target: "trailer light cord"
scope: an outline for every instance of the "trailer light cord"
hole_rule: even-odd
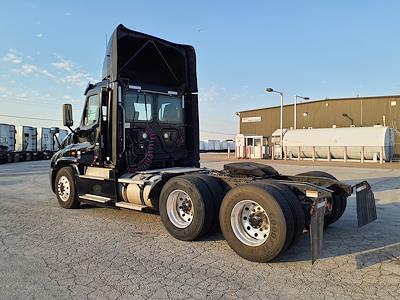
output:
[[[146,129],[146,133],[149,138],[147,149],[146,153],[143,159],[137,164],[132,166],[128,166],[127,170],[130,172],[134,172],[141,171],[145,170],[149,168],[153,160],[154,152],[154,147],[156,135],[151,129],[152,128],[148,127]]]

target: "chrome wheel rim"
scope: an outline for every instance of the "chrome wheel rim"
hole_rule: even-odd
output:
[[[63,202],[69,201],[68,200],[70,196],[70,183],[67,177],[65,176],[61,176],[58,181],[57,186],[57,191],[60,198]]]
[[[194,212],[193,202],[188,194],[182,190],[173,190],[168,196],[166,205],[167,213],[169,219],[175,227],[182,228],[186,228],[192,223]]]
[[[235,205],[231,213],[231,223],[232,229],[237,238],[244,244],[252,247],[261,245],[268,240],[270,233],[270,222],[269,218],[267,214],[261,205],[254,201],[250,200],[242,200]]]

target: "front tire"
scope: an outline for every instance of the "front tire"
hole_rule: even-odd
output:
[[[74,175],[72,168],[68,166],[69,167],[64,167],[60,169],[57,173],[55,181],[55,192],[59,203],[61,207],[68,209],[77,208],[80,206],[80,203],[77,195],[75,182]]]

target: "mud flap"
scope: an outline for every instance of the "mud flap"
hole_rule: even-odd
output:
[[[325,212],[325,207],[326,203],[325,199],[318,198],[314,202],[311,210],[310,233],[311,255],[312,261],[312,265],[320,257],[322,249],[323,239],[324,220]]]
[[[365,181],[355,185],[356,193],[356,201],[357,213],[358,227],[361,227],[377,219],[377,214],[375,201],[374,194],[371,189],[370,185]]]

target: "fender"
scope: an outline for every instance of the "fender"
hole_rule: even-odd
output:
[[[71,166],[76,176],[80,175],[80,172],[77,166],[77,162],[78,162],[77,158],[68,156],[60,156],[64,153],[62,153],[57,152],[53,157],[51,161],[51,166],[49,174],[49,178],[52,191],[55,193],[55,179],[57,174],[60,169],[66,166]]]

